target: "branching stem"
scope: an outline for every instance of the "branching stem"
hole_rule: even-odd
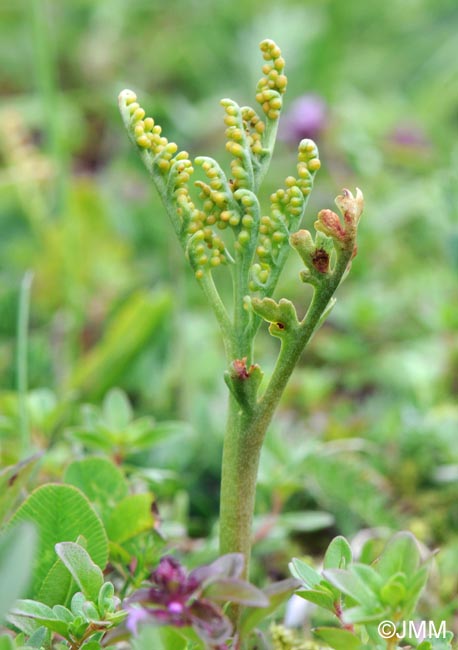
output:
[[[342,254],[333,273],[321,290],[316,290],[308,311],[294,336],[283,339],[279,356],[275,368],[265,391],[251,412],[247,413],[234,398],[230,396],[228,418],[224,445],[222,471],[220,525],[220,549],[222,554],[229,552],[242,552],[246,558],[245,576],[248,576],[251,550],[252,526],[259,459],[265,435],[289,379],[305,347],[311,338],[323,314],[345,271],[351,254]]]
[[[265,435],[289,379],[305,347],[326,315],[334,293],[341,282],[355,252],[356,231],[363,204],[363,197],[359,189],[355,197],[347,190],[335,200],[345,220],[330,210],[322,210],[315,225],[317,233],[314,241],[309,231],[298,230],[313,184],[314,175],[320,167],[317,146],[310,140],[303,139],[298,146],[297,175],[286,177],[284,186],[270,196],[270,215],[262,216],[257,193],[269,166],[274,148],[283,96],[287,83],[280,48],[267,38],[259,45],[264,57],[263,74],[257,85],[256,98],[266,116],[264,122],[251,107],[241,108],[230,99],[224,99],[227,150],[232,156],[230,181],[216,161],[206,157],[196,157],[194,164],[201,165],[209,182],[197,181],[200,203],[195,204],[187,184],[194,170],[188,154],[161,135],[161,130],[139,105],[135,93],[126,89],[119,96],[120,111],[129,134],[151,176],[164,204],[178,238],[220,326],[228,365],[226,380],[230,391],[229,406],[223,452],[220,509],[220,554],[240,552],[245,556],[244,574],[248,578],[252,539],[252,525],[259,460]],[[301,277],[315,288],[306,316],[299,322],[295,308],[290,301],[283,299],[276,303],[271,297],[292,246],[303,259],[306,268]],[[269,332],[282,340],[275,368],[262,395],[257,396],[263,373],[253,361],[253,343],[262,319],[270,323]],[[230,266],[233,286],[233,310],[229,314],[213,280],[213,270],[220,265]],[[235,240],[231,255],[227,239],[218,233],[232,227]],[[233,608],[230,613],[238,635],[239,608]]]

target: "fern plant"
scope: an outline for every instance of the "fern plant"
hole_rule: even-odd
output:
[[[255,95],[261,110],[246,106],[241,107],[231,99],[222,99],[227,140],[226,149],[232,155],[230,179],[212,157],[200,156],[191,161],[189,154],[167,139],[152,117],[148,117],[131,90],[123,90],[119,96],[120,111],[128,133],[151,177],[186,256],[220,326],[227,362],[226,381],[230,395],[222,465],[220,525],[220,549],[222,554],[238,552],[245,556],[245,578],[248,572],[251,543],[251,531],[259,457],[266,431],[292,372],[310,338],[327,316],[335,301],[334,294],[347,273],[356,252],[357,227],[363,208],[363,196],[359,188],[354,195],[346,189],[335,199],[343,219],[330,209],[321,210],[315,222],[315,233],[300,228],[316,173],[320,167],[318,149],[313,141],[305,139],[299,143],[296,172],[285,179],[284,185],[271,195],[269,209],[261,208],[258,192],[272,157],[287,80],[280,48],[271,40],[265,40],[259,45],[265,62]],[[304,263],[301,280],[313,287],[313,296],[303,318],[298,317],[295,306],[287,298],[273,299],[274,290],[291,249],[299,254]],[[254,358],[253,343],[263,321],[268,322],[270,335],[280,339],[280,347],[275,367],[270,377],[263,382],[263,372]],[[232,275],[232,305],[225,304],[214,281],[221,268]],[[195,165],[202,168],[207,181],[195,181],[199,197],[192,198],[190,184]]]

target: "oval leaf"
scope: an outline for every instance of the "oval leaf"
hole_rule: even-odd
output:
[[[400,532],[393,536],[387,544],[376,566],[379,573],[386,579],[397,573],[402,572],[408,577],[415,573],[420,563],[420,554],[418,546],[414,536],[409,532]]]
[[[347,630],[339,628],[328,628],[324,627],[315,629],[314,632],[318,637],[324,641],[335,650],[359,650],[361,647],[361,642],[353,633]]]
[[[80,589],[89,601],[97,601],[99,591],[103,584],[103,575],[101,570],[91,559],[88,553],[78,544],[71,542],[63,542],[56,544],[55,549],[57,554],[70,573]]]
[[[310,602],[330,611],[334,613],[335,609],[334,605],[335,603],[332,594],[326,591],[314,590],[301,590],[295,593],[299,596]]]
[[[303,583],[307,587],[311,589],[318,585],[323,580],[319,573],[303,561],[297,558],[293,558],[289,565],[289,568],[292,575]]]
[[[68,570],[63,564],[57,556],[56,560],[49,571],[45,579],[42,583],[38,592],[37,600],[51,607],[58,604],[67,605],[72,595],[76,589],[76,584]]]
[[[329,545],[325,554],[323,565],[325,570],[333,568],[344,569],[352,562],[352,553],[350,545],[343,536],[339,536],[334,538]]]
[[[56,561],[55,546],[58,542],[69,541],[75,541],[79,536],[83,536],[87,543],[87,550],[93,561],[102,569],[106,566],[108,555],[108,542],[102,523],[87,499],[79,490],[71,486],[52,484],[46,484],[35,490],[20,507],[10,521],[10,525],[23,521],[27,521],[35,523],[38,533],[38,551],[33,573],[32,583],[30,591],[33,597],[38,593],[43,582]]]
[[[109,429],[113,431],[121,431],[125,429],[131,421],[133,417],[132,407],[125,392],[118,388],[113,388],[108,392],[103,401],[103,413],[104,419]]]
[[[39,602],[31,600],[19,600],[13,608],[11,613],[13,622],[18,618],[30,618],[42,625],[64,637],[67,637],[68,627],[68,623],[62,620],[58,619],[52,609]]]
[[[324,575],[329,582],[343,593],[349,596],[359,603],[369,605],[377,602],[375,595],[359,576],[349,570],[335,569],[330,569],[325,571],[324,570]]]

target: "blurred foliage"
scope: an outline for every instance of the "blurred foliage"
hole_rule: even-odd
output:
[[[17,433],[24,408],[31,436],[29,454],[46,449],[39,471],[34,463],[6,470],[22,478],[12,501],[19,500],[24,486],[58,479],[71,461],[97,449],[101,430],[115,437],[131,480],[157,496],[166,534],[183,551],[194,550],[194,563],[205,561],[215,544],[220,459],[225,406],[224,357],[214,324],[180,253],[163,210],[125,136],[116,107],[117,93],[127,85],[139,93],[168,135],[193,155],[206,153],[225,159],[220,96],[252,97],[258,73],[257,43],[264,37],[275,38],[285,53],[289,82],[284,111],[305,93],[320,97],[326,110],[317,138],[323,164],[307,218],[311,224],[318,208],[329,207],[341,185],[363,188],[367,205],[352,276],[339,291],[337,306],[296,371],[269,436],[261,466],[254,571],[259,577],[284,575],[291,552],[320,554],[335,531],[352,536],[361,528],[392,530],[408,528],[430,546],[439,545],[437,591],[429,604],[450,614],[458,583],[458,405],[458,66],[458,8],[455,0],[387,0],[383,3],[297,0],[148,1],[97,0],[4,0],[0,9],[0,161],[0,445],[3,465],[13,465],[23,458]],[[34,271],[27,353],[28,389],[24,405],[18,388],[17,329],[20,283],[28,269]],[[292,169],[295,146],[284,129],[263,192],[264,199]],[[135,414],[120,432],[106,423],[107,393],[117,385]],[[286,269],[278,292],[293,299],[299,310],[305,302],[296,279],[299,268],[293,259]],[[274,343],[267,335],[258,343],[257,360],[268,368]]]

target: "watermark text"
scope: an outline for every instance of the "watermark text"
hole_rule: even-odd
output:
[[[419,640],[435,638],[445,638],[447,633],[445,620],[438,625],[433,621],[402,621],[398,623],[388,620],[384,620],[378,626],[378,632],[381,637],[385,639],[395,638],[400,639],[411,638]]]

